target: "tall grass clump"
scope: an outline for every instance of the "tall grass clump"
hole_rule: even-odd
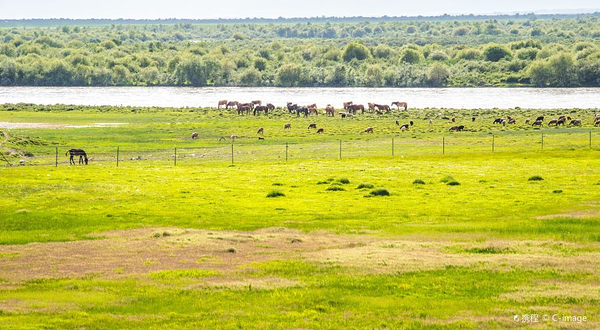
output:
[[[358,185],[356,189],[370,189],[374,188],[374,185],[369,183],[362,183]]]
[[[276,190],[272,190],[267,194],[267,198],[285,197],[285,194],[280,191]]]
[[[377,189],[372,191],[367,196],[375,197],[378,196],[389,196],[390,194],[388,190],[384,189]]]
[[[529,181],[543,181],[544,179],[539,175],[535,175],[531,176],[528,180]]]

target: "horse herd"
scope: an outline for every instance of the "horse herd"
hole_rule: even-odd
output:
[[[375,113],[380,115],[391,112],[394,105],[399,111],[401,108],[408,111],[408,103],[397,101],[391,103],[391,105],[384,104],[368,103],[366,109],[363,104],[356,104],[351,101],[343,102],[343,109],[347,112],[338,112],[338,114],[344,118],[356,115],[360,111],[361,115],[366,112]],[[251,111],[255,116],[263,113],[267,114],[276,108],[272,103],[263,104],[262,100],[256,100],[246,103],[235,101],[222,100],[218,102],[217,110],[223,108],[228,109],[235,109],[239,115],[250,114]],[[307,117],[312,114],[317,115],[319,114],[316,104],[305,105],[301,105],[291,102],[287,102],[285,109],[291,114]],[[324,109],[323,115],[334,117],[337,109],[329,103]]]
[[[549,127],[553,125],[556,127],[560,125],[564,126],[568,121],[568,126],[582,126],[582,119],[574,119],[566,115],[562,115],[557,118],[552,119],[548,121],[547,126]],[[493,124],[500,124],[504,126],[508,124],[516,124],[516,119],[512,118],[511,116],[507,116],[507,118],[496,118],[493,122]],[[523,122],[527,125],[543,127],[545,116],[538,116],[533,122],[528,118]],[[596,114],[594,121],[594,126],[600,126],[600,114]]]

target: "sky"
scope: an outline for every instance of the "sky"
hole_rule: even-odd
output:
[[[214,18],[231,18],[262,17],[266,18],[289,17],[344,16],[430,16],[448,14],[474,14],[519,13],[589,12],[600,11],[600,2],[596,0],[506,0],[496,1],[474,0],[421,0],[417,1],[373,0],[297,0],[290,1],[278,0],[125,0],[0,0],[0,19],[47,18],[129,18],[138,19],[177,18],[197,19]]]

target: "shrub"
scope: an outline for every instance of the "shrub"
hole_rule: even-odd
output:
[[[267,194],[267,198],[285,197],[285,194],[277,190],[273,190]]]
[[[400,61],[406,63],[414,64],[419,63],[421,59],[421,55],[417,50],[411,49],[404,49],[400,57]]]
[[[529,181],[540,181],[545,180],[539,175],[533,175],[535,176],[531,176],[528,180]]]
[[[437,50],[439,51],[435,51],[428,56],[429,61],[430,60],[437,61],[444,61],[448,60],[449,57],[448,56],[445,52],[441,51]]]
[[[553,193],[558,194],[564,192],[561,190],[553,190]]]
[[[419,179],[415,179],[412,183],[412,184],[417,185],[417,184],[419,185],[423,185],[426,183],[423,180]]]
[[[283,186],[283,184],[281,183],[275,182],[277,183],[273,183],[272,186]]]
[[[445,85],[450,75],[449,71],[446,66],[440,63],[435,63],[430,69],[427,74],[427,78],[429,85],[436,87]]]
[[[356,42],[351,42],[347,44],[342,53],[342,57],[344,61],[348,62],[354,59],[361,60],[367,59],[370,55],[369,49],[365,46]]]
[[[230,248],[226,250],[226,252],[231,253],[236,253],[236,250],[234,248]]]
[[[374,188],[374,185],[369,183],[362,183],[358,185],[356,189],[370,189]]]
[[[326,181],[319,181],[318,180],[317,185],[327,184],[330,182]]]
[[[388,196],[391,194],[385,189],[378,189],[371,191],[369,194],[369,196]]]
[[[457,181],[449,181],[447,184],[447,185],[452,186],[457,186],[461,184]]]
[[[469,48],[468,49],[464,49],[458,52],[456,56],[458,59],[473,60],[480,58],[481,54],[480,50]]]
[[[337,181],[343,184],[348,184],[350,183],[349,179],[345,178],[342,178]]]
[[[504,58],[510,57],[511,53],[507,48],[501,45],[495,44],[491,44],[484,49],[484,54],[485,58],[489,61],[496,62]]]
[[[339,186],[331,186],[326,189],[328,191],[345,191],[345,189]]]

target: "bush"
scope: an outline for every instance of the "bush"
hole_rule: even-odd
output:
[[[417,185],[423,185],[426,183],[423,180],[419,179],[415,179],[412,183],[412,184]]]
[[[342,57],[344,61],[348,62],[354,59],[363,60],[367,59],[370,55],[369,49],[365,46],[356,42],[349,42],[343,50]]]
[[[421,55],[417,50],[411,49],[404,49],[400,57],[400,62],[414,64],[419,63],[421,60]]]
[[[485,58],[489,61],[496,62],[504,58],[509,58],[511,54],[510,50],[509,50],[505,47],[501,45],[493,44],[491,44],[484,49],[484,54]]]
[[[285,194],[277,190],[273,190],[267,194],[267,198],[285,197]]]
[[[338,180],[338,182],[344,184],[348,184],[350,183],[349,179],[345,178],[342,178]]]
[[[438,50],[430,54],[428,57],[429,60],[438,61],[444,61],[448,60],[449,57],[448,56],[445,52],[441,51]]]
[[[561,190],[553,190],[553,193],[558,194],[564,192]]]
[[[331,186],[326,189],[328,191],[345,191],[345,189],[339,186]]]
[[[531,176],[528,180],[529,181],[543,181],[544,179],[539,175],[533,175],[535,176]]]
[[[452,186],[457,186],[461,184],[457,181],[448,181],[450,182],[446,183],[447,185]]]
[[[442,86],[446,84],[448,80],[450,75],[449,71],[446,66],[440,63],[435,63],[430,69],[427,75],[428,84],[435,87]]]
[[[374,185],[369,183],[362,183],[358,185],[356,189],[370,189],[374,188]]]
[[[385,189],[378,189],[371,191],[368,196],[388,196],[391,194]]]

